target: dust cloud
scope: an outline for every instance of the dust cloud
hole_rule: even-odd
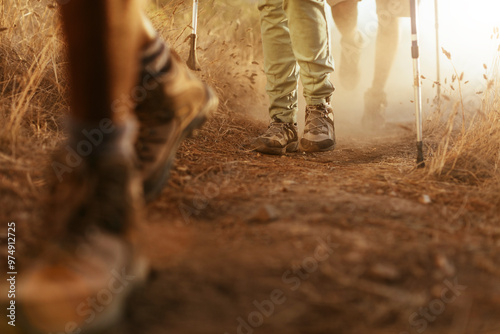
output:
[[[461,86],[464,104],[467,112],[474,112],[481,108],[481,93],[487,90],[488,80],[494,79],[492,67],[499,48],[498,30],[494,30],[500,23],[495,15],[500,11],[500,2],[493,0],[481,0],[473,2],[462,0],[438,0],[440,46],[451,53],[451,62],[440,49],[439,53],[441,92],[443,96],[440,108],[445,109],[460,100],[459,88],[456,81],[452,83],[452,78],[456,71],[459,77],[463,71],[464,77]],[[353,90],[348,90],[343,87],[338,75],[341,57],[340,34],[330,17],[333,55],[337,69],[331,79],[336,88],[332,101],[335,113],[338,134],[362,131],[360,124],[364,108],[364,94],[372,84],[374,70],[375,46],[378,23],[375,0],[364,0],[359,3],[358,29],[364,38],[360,59],[360,67],[361,77],[359,85]],[[393,123],[401,123],[412,126],[414,121],[413,66],[411,56],[411,41],[410,18],[399,18],[399,33],[398,50],[385,90],[388,99],[387,114],[387,121]],[[421,1],[419,8],[419,36],[422,83],[422,101],[424,116],[435,111],[437,107],[436,100],[437,63],[435,15],[434,1]],[[260,95],[259,103],[255,105],[252,116],[267,123],[269,118],[267,112],[267,97]],[[303,128],[305,103],[302,97],[302,88],[300,84],[300,94],[298,119],[300,132]],[[259,77],[257,86],[265,96],[265,77]]]
[[[499,13],[493,8],[500,6],[495,0],[483,0],[475,2],[465,1],[439,0],[440,46],[451,53],[451,62],[440,50],[439,54],[441,85],[441,93],[446,97],[441,99],[441,108],[447,108],[460,99],[457,82],[451,83],[456,68],[458,76],[464,71],[464,79],[461,86],[465,107],[468,112],[474,112],[481,107],[481,93],[487,89],[488,82],[484,75],[491,81],[491,68],[494,63],[495,54],[498,54],[498,30],[494,30],[500,23],[492,13]],[[364,0],[359,3],[358,29],[365,40],[361,50],[360,63],[361,80],[355,90],[348,90],[344,88],[338,76],[341,54],[340,41],[341,35],[331,20],[333,54],[337,70],[331,78],[336,88],[332,102],[335,112],[338,133],[360,129],[360,123],[364,108],[363,94],[371,87],[374,73],[375,45],[378,24],[375,1]],[[413,66],[411,56],[411,41],[410,18],[399,18],[399,41],[397,54],[385,90],[388,99],[387,114],[387,122],[414,124],[414,115]],[[433,112],[437,107],[436,101],[437,61],[434,1],[422,1],[419,7],[419,36],[422,83],[422,98],[424,115]],[[299,127],[303,127],[304,100],[302,98],[299,114]]]

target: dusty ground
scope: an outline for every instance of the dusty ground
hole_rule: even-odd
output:
[[[455,182],[440,182],[426,176],[425,171],[414,169],[415,153],[412,134],[404,127],[392,124],[384,135],[367,135],[344,131],[338,137],[338,148],[333,152],[313,154],[295,153],[280,157],[260,155],[245,149],[245,141],[261,132],[265,127],[231,113],[216,115],[182,147],[168,187],[158,200],[148,205],[145,218],[141,223],[144,252],[151,260],[153,271],[147,284],[131,297],[125,321],[115,330],[119,333],[423,333],[500,333],[499,286],[500,236],[497,209],[481,198],[480,187]],[[5,206],[4,218],[18,222],[18,246],[21,258],[21,271],[26,267],[50,222],[42,222],[38,215],[43,193],[42,174],[27,163],[25,172],[19,168],[3,173],[2,200]],[[17,189],[28,189],[22,195]]]
[[[424,171],[414,169],[413,135],[394,125],[384,136],[364,137],[358,134],[340,136],[337,151],[308,155],[300,153],[280,157],[260,155],[244,149],[240,139],[257,135],[261,129],[237,117],[219,117],[214,119],[182,148],[169,187],[158,200],[148,206],[144,238],[155,271],[148,285],[132,299],[128,319],[120,331],[133,333],[423,333],[500,333],[500,289],[497,283],[500,273],[497,265],[500,260],[498,218],[492,206],[481,199],[474,187],[424,179]],[[261,318],[256,304],[268,305]],[[266,301],[274,296],[277,302],[272,308]]]

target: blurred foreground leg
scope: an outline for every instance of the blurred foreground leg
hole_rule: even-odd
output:
[[[138,0],[71,0],[60,7],[64,33],[68,48],[71,95],[71,108],[68,131],[68,139],[53,159],[52,168],[55,176],[51,188],[49,209],[46,221],[57,228],[56,240],[41,257],[40,262],[25,274],[19,300],[22,305],[21,325],[29,332],[85,332],[105,328],[119,319],[127,297],[134,286],[144,280],[147,272],[147,264],[138,256],[132,241],[132,233],[143,200],[140,175],[137,170],[134,148],[138,126],[133,111],[133,103],[130,93],[138,80],[140,49],[152,39],[144,24]],[[127,103],[116,108],[115,100],[125,99]]]
[[[55,241],[41,257],[41,261],[24,275],[19,301],[22,306],[20,325],[28,332],[72,332],[85,333],[105,330],[120,319],[126,299],[132,288],[144,280],[148,271],[146,263],[137,253],[133,240],[137,220],[143,205],[145,191],[149,199],[158,194],[165,182],[180,142],[195,128],[201,125],[209,112],[217,108],[217,99],[209,87],[196,78],[158,36],[140,8],[140,0],[72,0],[60,6],[64,34],[67,41],[71,92],[71,110],[68,129],[68,139],[55,156],[51,164],[54,174],[47,220],[55,229]]]

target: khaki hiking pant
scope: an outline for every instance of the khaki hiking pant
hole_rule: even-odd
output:
[[[333,64],[325,4],[325,0],[259,0],[258,6],[261,18],[261,28],[264,56],[264,68],[267,78],[266,90],[270,99],[270,118],[277,118],[283,122],[292,123],[297,123],[298,97],[298,85],[299,75],[304,88],[304,96],[307,104],[315,105],[327,102],[334,91],[333,84],[329,81],[330,74],[333,70]]]

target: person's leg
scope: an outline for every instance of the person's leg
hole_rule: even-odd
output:
[[[389,0],[377,0],[378,27],[376,45],[375,64],[374,79],[373,77],[372,89],[377,92],[383,92],[385,89],[389,74],[393,64],[398,46],[399,32],[399,18],[391,12],[388,4]]]
[[[297,93],[299,74],[299,68],[292,47],[288,23],[288,19],[283,8],[283,0],[260,0],[258,8],[260,12],[261,26],[261,33],[263,46],[264,62],[264,68],[267,79],[267,83],[266,90],[270,99],[270,105],[269,112],[272,119],[276,118],[285,123],[297,123],[298,100]]]
[[[357,26],[358,12],[358,0],[344,0],[332,6],[332,14],[334,22],[337,27],[343,38],[351,42],[354,42],[355,35]]]
[[[332,8],[332,15],[335,23],[341,35],[341,59],[339,71],[341,82],[347,89],[354,89],[359,82],[360,76],[358,65],[360,56],[360,36],[357,29],[358,15],[358,0],[344,0],[336,3]]]
[[[304,96],[307,104],[306,113],[306,123],[301,143],[302,149],[310,152],[334,149],[335,139],[333,119],[333,112],[329,104],[334,87],[330,80],[330,75],[333,71],[333,61],[331,53],[330,37],[327,19],[326,4],[325,0],[284,0],[284,9],[287,14],[294,53],[300,67],[300,75],[304,90]]]
[[[129,107],[112,110],[113,101],[129,95],[138,80],[140,50],[148,44],[154,36],[152,32],[146,28],[143,18],[139,0],[120,0],[116,1],[90,0],[72,0],[60,6],[63,29],[68,48],[71,95],[71,116],[76,120],[83,123],[98,123],[104,118],[110,119],[118,125],[131,117],[133,109]]]
[[[132,288],[145,279],[148,267],[138,254],[133,241],[134,227],[143,202],[142,187],[155,195],[163,184],[180,141],[195,127],[201,124],[207,113],[215,107],[217,100],[208,87],[201,83],[156,35],[139,7],[140,0],[72,0],[60,7],[65,36],[68,43],[69,66],[71,89],[71,113],[68,139],[51,163],[55,175],[50,192],[51,199],[46,219],[49,227],[55,225],[60,228],[51,235],[54,239],[40,264],[25,273],[19,298],[27,323],[41,332],[64,332],[78,330],[100,330],[118,320],[124,308],[126,299]],[[91,301],[108,289],[113,293],[120,291],[93,315],[88,314],[86,301]],[[147,181],[154,183],[156,187],[146,188]]]
[[[157,34],[142,10],[140,0],[91,0],[85,2],[73,0],[60,7],[69,50],[72,94],[72,117],[75,121],[87,125],[96,124],[104,119],[111,119],[114,126],[127,122],[129,129],[133,124],[136,115],[139,121],[139,136],[137,142],[128,140],[127,144],[134,144],[139,160],[146,199],[151,200],[159,193],[165,183],[177,149],[180,143],[191,130],[201,125],[210,111],[216,108],[217,98],[212,91],[187,69],[180,59]]]
[[[385,124],[385,111],[387,103],[385,88],[396,54],[398,46],[399,32],[399,20],[397,15],[390,4],[390,0],[377,0],[378,29],[376,43],[375,64],[373,81],[371,87],[365,94],[365,110],[362,121],[363,125],[368,128],[375,129],[381,129]]]
[[[70,94],[69,137],[52,164],[53,170],[57,178],[52,189],[53,199],[53,218],[71,231],[86,229],[89,222],[114,233],[123,234],[133,222],[135,214],[134,206],[142,196],[136,185],[140,180],[133,167],[135,158],[134,145],[138,130],[131,93],[138,80],[140,51],[152,40],[153,34],[148,29],[143,18],[139,0],[72,0],[60,6],[64,35],[67,42],[67,51],[69,59]],[[127,103],[115,109],[115,101],[126,98]],[[107,174],[116,169],[112,178]],[[81,189],[72,194],[73,189]],[[61,206],[63,200],[67,205]]]
[[[293,51],[300,67],[300,76],[304,89],[304,96],[308,105],[313,105],[326,103],[333,93],[334,89],[333,85],[330,81],[330,75],[333,71],[333,59],[331,54],[330,35],[327,20],[326,6],[325,0],[284,0],[284,9],[287,15],[289,23],[290,35],[293,47]]]
[[[74,329],[85,330],[89,327],[98,328],[114,321],[123,309],[124,301],[123,297],[115,298],[105,306],[100,306],[101,312],[91,319],[81,306],[82,302],[92,299],[111,282],[116,274],[135,278],[128,282],[121,294],[125,298],[134,285],[144,279],[147,270],[131,241],[131,233],[136,223],[137,214],[142,205],[141,179],[135,165],[134,143],[137,135],[138,127],[130,97],[126,108],[113,109],[113,102],[123,96],[128,97],[138,78],[140,49],[149,42],[149,36],[143,24],[138,0],[72,0],[59,6],[69,59],[70,89],[70,114],[68,120],[68,138],[54,157],[51,164],[54,175],[49,191],[49,201],[46,216],[47,228],[52,239],[38,265],[26,271],[21,282],[19,301],[23,307],[23,322],[28,323],[39,332],[65,332],[71,323]]]
[[[297,93],[298,89],[299,69],[292,47],[287,17],[283,7],[283,0],[260,0],[258,6],[260,13],[264,60],[264,68],[267,79],[266,89],[270,102],[269,112],[271,120],[268,130],[251,144],[253,150],[268,154],[281,154],[296,151],[298,147],[297,122],[298,98]]]

